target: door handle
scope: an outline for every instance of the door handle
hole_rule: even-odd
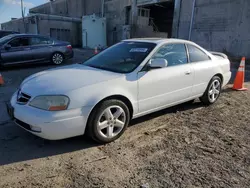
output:
[[[186,70],[185,75],[190,75],[191,73],[191,71],[187,71]]]
[[[24,48],[24,50],[30,50],[32,48]]]

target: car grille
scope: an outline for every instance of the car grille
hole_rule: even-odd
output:
[[[28,103],[31,97],[31,96],[28,95],[24,93],[19,90],[17,94],[17,103],[19,104],[23,104],[24,105]]]

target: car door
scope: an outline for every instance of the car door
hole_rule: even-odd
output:
[[[45,61],[50,59],[52,52],[53,48],[52,47],[52,43],[50,39],[45,37],[35,36],[33,37],[31,37],[31,45],[33,57],[34,61]]]
[[[194,83],[193,88],[192,95],[196,96],[198,95],[202,95],[205,91],[207,87],[209,82],[214,75],[214,73],[213,71],[216,64],[212,63],[212,61],[208,54],[207,54],[200,48],[191,44],[187,44],[187,47],[189,56],[189,60],[193,67],[195,75],[194,79]]]
[[[158,58],[163,58],[167,60],[168,66],[164,68],[155,69],[147,71],[142,71],[138,73],[138,93],[139,111],[140,113],[153,111],[159,109],[163,107],[172,105],[186,100],[190,97],[192,90],[194,76],[192,66],[188,62],[186,47],[183,43],[173,43],[164,45],[153,55],[151,59]]]
[[[4,64],[8,64],[21,63],[32,61],[32,57],[31,50],[29,43],[29,37],[16,37],[6,44],[4,46],[1,52],[1,57],[4,63]],[[8,46],[8,48],[5,47]]]

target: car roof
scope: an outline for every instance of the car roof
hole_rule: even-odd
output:
[[[48,39],[48,36],[39,35],[35,34],[12,34],[9,36],[16,37],[31,37],[35,36],[42,37],[47,37]]]
[[[193,42],[186,40],[171,38],[133,38],[135,39],[130,39],[124,40],[122,41],[133,42],[144,42],[151,43],[160,44],[166,42],[175,42],[188,43],[192,43],[193,45]]]

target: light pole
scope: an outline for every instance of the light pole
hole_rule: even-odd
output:
[[[23,22],[24,30],[26,34],[26,29],[24,15],[24,11],[23,4],[23,0],[21,0],[21,11]]]

